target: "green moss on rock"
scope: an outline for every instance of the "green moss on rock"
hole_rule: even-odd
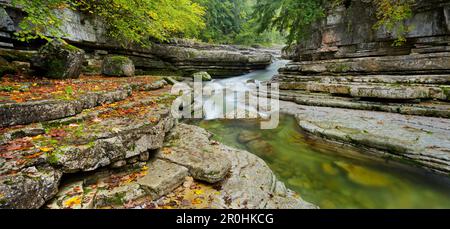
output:
[[[126,77],[130,77],[135,75],[135,67],[132,61],[132,60],[127,57],[123,56],[108,56],[104,59],[102,67],[102,73],[107,76]]]
[[[39,51],[37,55],[32,58],[31,63],[32,68],[36,70],[39,75],[50,78],[59,79],[74,78],[78,78],[81,72],[83,66],[84,58],[84,51],[78,48],[63,41],[56,40],[48,43],[42,47]]]

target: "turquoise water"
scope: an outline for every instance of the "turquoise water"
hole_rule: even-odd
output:
[[[302,198],[323,208],[441,208],[450,208],[450,180],[446,177],[434,175],[417,168],[408,166],[392,161],[385,161],[376,157],[368,156],[364,151],[334,143],[330,143],[311,136],[302,132],[298,127],[295,118],[291,116],[282,116],[279,128],[272,130],[260,130],[259,123],[255,121],[229,120],[198,121],[194,123],[214,133],[217,140],[234,147],[247,150],[264,159],[279,178],[290,188],[300,194]]]

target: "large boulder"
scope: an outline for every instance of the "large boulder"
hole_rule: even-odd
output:
[[[103,62],[102,69],[102,73],[105,75],[110,76],[125,77],[129,77],[134,76],[135,72],[135,67],[132,60],[127,57],[123,56],[106,56]]]
[[[31,66],[40,76],[56,79],[78,78],[81,73],[82,68],[84,60],[84,51],[63,41],[59,40],[53,40],[42,47],[39,51],[37,55],[32,58],[31,62]]]

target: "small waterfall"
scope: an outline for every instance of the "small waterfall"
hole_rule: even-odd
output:
[[[222,117],[224,107],[234,107],[237,112],[246,112],[252,114],[257,114],[262,117],[265,115],[258,111],[257,107],[248,104],[248,97],[253,89],[249,86],[248,82],[251,82],[257,85],[262,82],[269,80],[278,73],[278,69],[285,65],[290,61],[284,60],[276,59],[267,69],[255,71],[241,76],[223,79],[216,79],[210,82],[204,83],[204,88],[208,88],[212,94],[203,96],[203,113],[206,120],[218,119]]]

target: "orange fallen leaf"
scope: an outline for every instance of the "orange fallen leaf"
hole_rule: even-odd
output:
[[[26,159],[33,159],[38,157],[42,155],[44,153],[42,152],[38,152],[40,153],[36,153],[31,155],[25,156]]]
[[[198,198],[194,198],[196,199],[192,200],[192,204],[196,205],[197,204],[201,204],[204,202],[200,199]]]
[[[168,148],[163,148],[162,152],[167,155],[167,154],[171,154],[171,150]]]

